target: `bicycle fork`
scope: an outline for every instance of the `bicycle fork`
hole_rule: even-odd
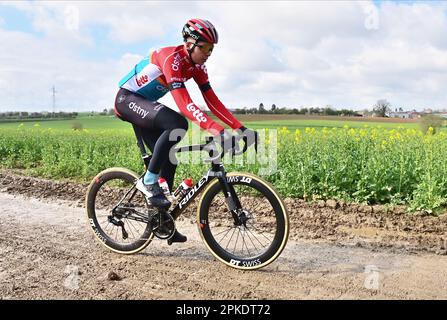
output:
[[[223,171],[221,176],[218,177],[220,183],[225,197],[226,202],[234,220],[235,226],[239,226],[243,225],[246,227],[247,218],[244,213],[240,202],[238,196],[235,191],[233,186],[227,182],[227,179],[225,171]]]

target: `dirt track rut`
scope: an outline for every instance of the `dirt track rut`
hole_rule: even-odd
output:
[[[272,264],[258,271],[241,271],[232,269],[215,260],[200,240],[194,221],[186,217],[178,223],[179,229],[189,237],[188,242],[171,246],[157,239],[140,254],[125,256],[109,252],[98,243],[87,226],[85,211],[74,202],[63,200],[43,200],[0,192],[0,298],[5,299],[212,299],[447,299],[447,260],[445,256],[424,252],[409,252],[405,250],[380,248],[363,248],[348,243],[340,244],[296,238],[288,243],[282,255]],[[110,272],[114,272],[119,280],[111,280]]]

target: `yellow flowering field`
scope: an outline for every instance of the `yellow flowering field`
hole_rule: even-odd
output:
[[[275,170],[263,177],[274,185],[283,196],[303,198],[308,200],[323,199],[338,199],[353,202],[364,202],[372,204],[406,204],[413,210],[422,210],[432,213],[438,212],[447,204],[447,131],[435,132],[432,128],[425,134],[417,129],[401,128],[391,129],[364,125],[360,128],[326,128],[320,129],[310,128],[291,130],[285,127],[277,129],[275,146],[277,160]],[[78,180],[87,181],[100,171],[108,167],[124,166],[142,174],[143,169],[133,132],[127,129],[87,130],[70,131],[38,128],[24,128],[0,128],[0,152],[1,168],[25,168],[30,174],[51,178],[70,178]],[[186,176],[199,178],[210,166],[202,164],[183,164],[179,165],[176,177],[176,183]],[[261,165],[257,163],[248,164],[236,161],[226,166],[227,171],[238,170],[258,173]],[[271,129],[266,129],[263,135],[266,149],[273,148],[271,138]]]

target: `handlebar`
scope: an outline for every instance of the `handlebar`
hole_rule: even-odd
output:
[[[212,136],[206,136],[205,139],[205,144],[195,145],[180,147],[176,147],[176,152],[204,151],[208,151],[210,156],[210,160],[214,161],[218,159],[222,159],[225,155],[222,151],[218,151],[217,144],[220,144],[220,137]],[[248,147],[248,137],[241,135],[231,135],[234,140],[234,147],[227,151],[233,156],[241,155],[247,151]],[[257,152],[258,139],[255,139],[254,144],[255,152]],[[241,139],[244,143],[242,148],[240,147],[240,143]]]
[[[185,146],[181,147],[175,147],[173,151],[176,153],[180,152],[203,151],[208,151],[210,156],[210,161],[213,162],[220,158],[221,160],[226,154],[217,150],[217,146],[216,139],[220,142],[220,137],[208,136],[204,138],[206,142],[205,144]],[[233,156],[240,155],[246,152],[248,148],[248,137],[243,135],[231,135],[234,140],[234,148],[230,149],[230,154]],[[146,151],[145,145],[143,141],[141,129],[135,125],[133,125],[134,132],[136,136],[138,148],[139,148],[146,167],[148,168],[151,157]],[[255,152],[257,152],[258,141],[255,137],[254,142]],[[239,144],[240,140],[244,141],[244,145],[241,149]]]
[[[232,138],[234,142],[234,147],[229,150],[229,152],[232,156],[241,155],[247,151],[248,147],[248,140],[247,136],[241,135],[232,135]],[[221,142],[220,141],[220,137],[217,137],[218,141],[214,141],[217,139],[216,138],[215,136],[209,136],[205,137],[206,145],[210,145],[214,144],[215,146],[216,142]],[[257,149],[258,141],[256,138],[254,142],[255,152],[257,152]],[[220,158],[223,158],[225,154],[222,152],[220,152]],[[244,143],[242,148],[241,149],[240,144],[241,139]]]

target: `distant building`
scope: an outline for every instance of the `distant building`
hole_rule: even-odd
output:
[[[372,111],[368,111],[367,109],[363,110],[356,111],[356,112],[359,116],[366,117],[371,117],[373,116],[373,112]]]
[[[413,119],[420,118],[421,116],[421,114],[415,110],[409,111],[403,111],[401,107],[398,112],[396,108],[396,111],[392,112],[389,113],[389,117],[392,118],[409,119]]]
[[[421,117],[421,114],[420,113],[416,111],[412,111],[411,113],[410,111],[410,118],[412,119],[416,119]]]
[[[395,118],[406,119],[410,119],[411,113],[409,112],[405,112],[401,111],[403,112],[390,112],[389,115],[390,118]]]

